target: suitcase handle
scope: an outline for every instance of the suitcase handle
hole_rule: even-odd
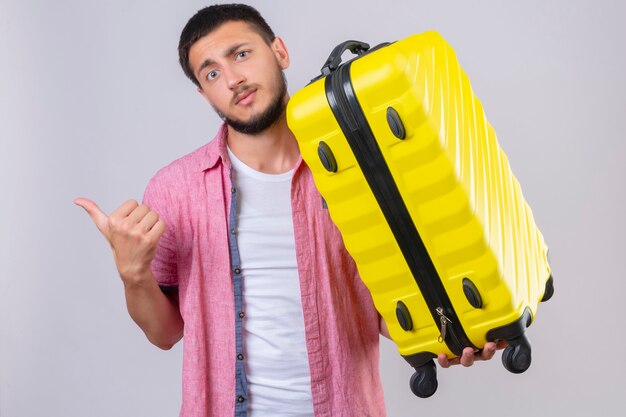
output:
[[[370,46],[369,44],[359,41],[353,40],[348,40],[336,46],[331,53],[321,69],[322,77],[328,75],[337,69],[341,63],[342,59],[342,55],[346,50],[350,50],[354,54],[360,56],[369,50]]]

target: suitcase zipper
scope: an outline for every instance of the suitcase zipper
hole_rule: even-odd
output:
[[[440,327],[441,331],[440,335],[438,339],[439,343],[443,343],[445,341],[446,335],[446,329],[447,323],[452,323],[452,322],[449,318],[444,315],[443,308],[441,307],[437,307],[436,310],[437,313],[440,317]]]
[[[343,132],[401,250],[412,274],[428,306],[434,321],[438,324],[441,332],[440,341],[445,343],[454,354],[460,355],[465,347],[477,348],[471,342],[462,327],[441,280],[405,205],[395,182],[355,95],[350,79],[349,70],[353,61],[350,61],[326,77],[325,86],[326,96],[332,111]]]

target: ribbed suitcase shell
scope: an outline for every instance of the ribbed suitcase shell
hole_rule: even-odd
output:
[[[419,233],[467,334],[475,346],[483,347],[489,330],[517,321],[529,306],[533,319],[550,274],[546,246],[516,179],[477,98],[451,47],[434,31],[404,39],[358,58],[351,63],[350,78],[358,100]],[[288,124],[298,140],[303,158],[312,170],[318,188],[327,203],[331,216],[342,234],[346,247],[355,260],[362,279],[371,292],[376,307],[385,320],[401,355],[408,356],[420,352],[444,353],[455,356],[439,338],[440,328],[433,318],[400,251],[395,239],[331,110],[326,97],[324,79],[319,79],[294,94],[287,108]],[[328,145],[336,158],[338,169],[333,174],[324,168],[318,155],[318,144],[322,141]],[[405,140],[399,140],[392,132],[386,117],[389,106],[397,111],[406,130]],[[464,294],[462,280],[469,277],[482,296],[483,308],[473,308]],[[413,320],[413,330],[402,330],[396,316],[397,301],[405,302]]]

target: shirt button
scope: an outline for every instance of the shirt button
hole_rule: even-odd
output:
[[[236,231],[234,228],[230,230],[230,233],[234,235],[236,232]]]
[[[241,273],[241,269],[239,268],[235,268],[234,271],[235,274],[239,274]]]
[[[238,354],[237,357],[238,360],[243,360],[244,358],[243,354]]]
[[[244,318],[245,314],[242,310],[240,313],[239,311],[239,316],[240,318]]]
[[[237,397],[237,401],[240,403],[244,402],[244,397],[240,395],[240,396]]]
[[[234,187],[231,188],[231,193],[235,193],[235,191],[236,191]]]

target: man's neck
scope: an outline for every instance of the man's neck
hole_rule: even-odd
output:
[[[300,156],[299,148],[296,140],[287,125],[284,114],[277,122],[264,131],[256,135],[249,135],[238,132],[228,126],[227,136],[227,142],[230,149],[235,155],[240,160],[248,166],[260,172],[271,174],[280,174],[288,171],[294,168]]]

